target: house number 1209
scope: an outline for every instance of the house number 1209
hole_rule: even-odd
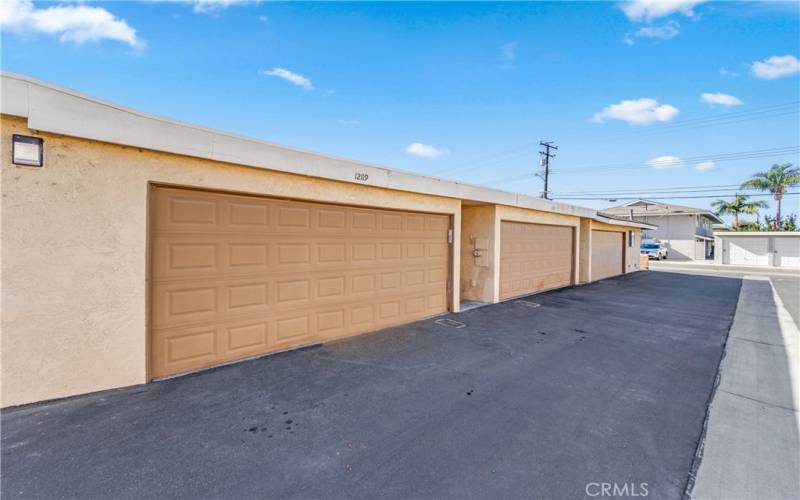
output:
[[[365,173],[356,172],[354,175],[355,180],[360,181],[367,181],[369,176],[367,175],[369,174]]]

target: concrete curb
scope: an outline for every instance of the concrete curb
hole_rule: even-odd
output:
[[[659,271],[669,271],[673,270],[678,271],[716,271],[725,272],[781,274],[800,277],[800,269],[786,268],[767,266],[739,266],[708,264],[674,263],[669,263],[650,261],[650,270]]]

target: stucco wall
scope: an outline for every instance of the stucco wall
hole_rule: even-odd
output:
[[[581,218],[580,225],[579,250],[579,283],[586,283],[591,281],[591,271],[590,267],[591,263],[591,219]]]
[[[485,302],[494,302],[494,274],[497,269],[494,265],[494,246],[496,238],[495,213],[496,205],[485,205],[481,206],[462,206],[461,249],[461,299]],[[474,257],[473,252],[478,239],[487,239],[489,249],[480,251],[481,257]]]
[[[32,133],[21,118],[2,116],[2,177],[2,399],[2,407],[146,382],[147,206],[149,183],[153,182],[318,201],[451,214],[454,218],[454,242],[460,241],[460,200],[384,189],[294,175],[54,135]],[[45,138],[45,168],[18,167],[11,164],[10,143],[12,133],[35,135]],[[459,265],[454,266],[452,288],[459,291]],[[453,263],[460,262],[460,244],[453,245]]]

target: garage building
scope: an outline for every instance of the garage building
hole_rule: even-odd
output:
[[[251,357],[336,339],[460,310],[462,300],[489,303],[638,270],[639,231],[651,225],[601,216],[591,209],[336,158],[206,129],[142,113],[20,75],[2,74],[2,374],[4,407],[141,383]],[[14,162],[14,152],[34,152],[41,147],[42,166]]]
[[[756,232],[734,231],[719,231],[714,233],[715,241],[715,247],[720,250],[715,254],[715,263],[736,266],[777,267],[793,269],[800,269],[800,232]]]

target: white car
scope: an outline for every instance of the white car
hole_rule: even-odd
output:
[[[650,259],[661,260],[666,259],[668,253],[667,248],[663,245],[657,242],[643,242],[640,246],[640,252],[645,255]]]

